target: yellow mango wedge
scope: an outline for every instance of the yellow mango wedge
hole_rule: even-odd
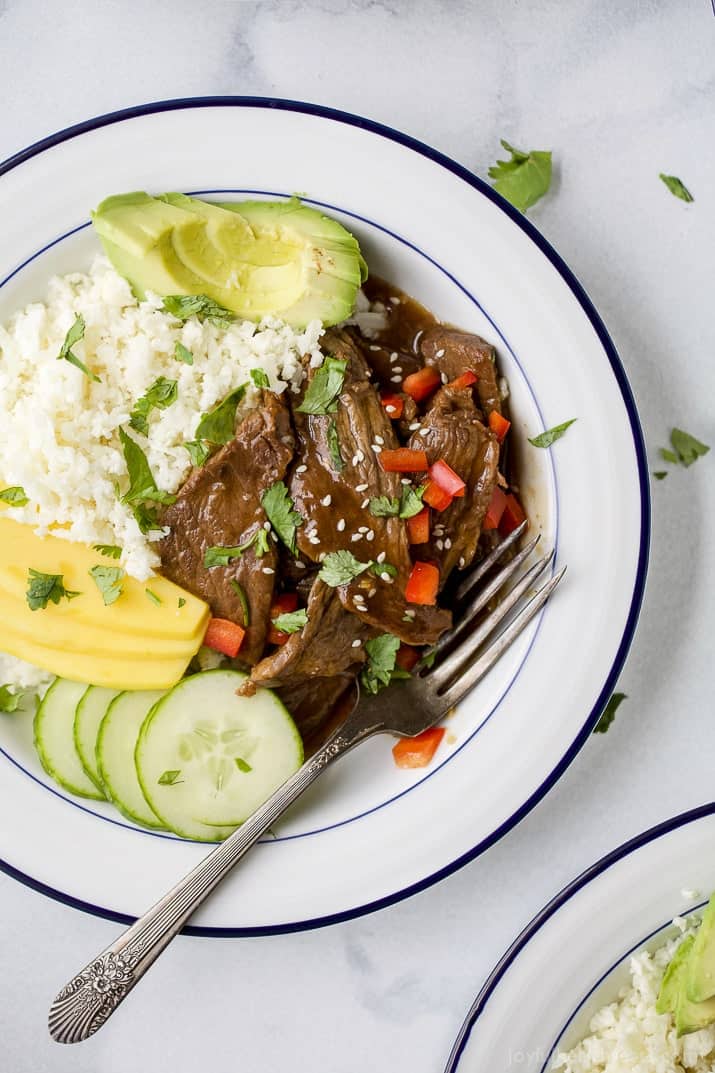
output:
[[[52,673],[78,681],[124,690],[170,688],[181,678],[190,660],[201,645],[210,614],[207,604],[164,578],[156,577],[144,583],[125,576],[122,582],[122,595],[108,607],[89,572],[93,566],[113,564],[90,547],[51,536],[37,536],[29,527],[0,516],[0,649]],[[78,597],[32,611],[26,601],[29,570],[61,575],[66,589],[80,592]],[[148,587],[162,603],[156,604],[145,594]]]

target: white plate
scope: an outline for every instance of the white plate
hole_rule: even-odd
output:
[[[395,769],[387,737],[371,741],[331,769],[279,827],[277,840],[261,844],[194,918],[195,931],[218,934],[274,932],[329,923],[383,906],[430,884],[484,850],[524,816],[559,777],[588,735],[616,680],[632,636],[644,587],[649,533],[648,482],[641,431],[626,376],[602,323],[573,274],[526,219],[461,166],[401,134],[359,118],[292,102],[230,98],[164,102],[91,120],[31,147],[0,166],[4,237],[0,249],[0,321],[22,303],[42,296],[50,274],[83,268],[97,245],[88,226],[88,212],[107,194],[133,189],[199,191],[229,195],[302,192],[357,233],[372,271],[393,280],[448,321],[479,332],[495,343],[511,389],[515,431],[523,455],[522,486],[533,522],[570,572],[544,613],[452,718],[448,739],[429,770],[412,772]],[[72,905],[122,921],[140,912],[206,853],[205,847],[134,829],[100,804],[76,801],[49,785],[34,756],[27,724],[5,718],[0,724],[0,812],[13,821],[1,825],[0,854],[7,872]],[[525,438],[572,416],[579,419],[554,451],[530,449]]]
[[[521,1073],[548,1073],[556,1051],[569,1049],[586,1036],[591,1017],[604,1005],[615,1000],[620,988],[629,981],[628,958],[639,949],[653,950],[678,933],[671,921],[704,905],[715,886],[715,803],[682,814],[627,842],[587,870],[560,893],[528,925],[490,975],[472,1007],[452,1051],[445,1073],[482,1073],[486,1070],[517,1070]]]

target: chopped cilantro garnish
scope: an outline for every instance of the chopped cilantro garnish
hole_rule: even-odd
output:
[[[344,469],[344,461],[341,454],[339,438],[336,422],[331,420],[327,430],[327,443],[334,469],[339,473]]]
[[[423,507],[422,498],[427,486],[423,485],[416,489],[409,486],[403,486],[400,499],[382,496],[371,499],[369,505],[370,512],[376,517],[385,517],[394,516],[407,519],[419,513]]]
[[[253,382],[256,387],[270,389],[270,381],[265,371],[258,368],[250,369],[250,375]]]
[[[230,584],[237,596],[241,605],[243,617],[243,627],[248,628],[250,624],[250,613],[248,601],[244,590],[236,579],[230,579]]]
[[[511,159],[506,161],[499,160],[488,170],[489,177],[494,180],[494,189],[523,213],[546,193],[550,187],[552,171],[552,157],[550,151],[535,151],[525,153],[515,148],[501,138],[501,146],[511,154]]]
[[[137,400],[130,414],[130,426],[140,433],[147,435],[149,430],[148,419],[153,409],[166,409],[175,402],[178,396],[178,381],[159,376],[145,394]]]
[[[245,773],[249,773],[253,770],[250,764],[247,763],[244,759],[240,757],[234,758],[236,766],[241,772]]]
[[[334,552],[328,553],[323,560],[318,576],[325,584],[331,587],[338,587],[348,583],[368,569],[370,563],[361,563],[348,550],[341,550]]]
[[[364,646],[368,658],[367,663],[361,673],[360,678],[362,687],[367,693],[376,694],[385,686],[389,685],[395,670],[395,663],[398,650],[400,646],[400,639],[391,634],[384,634],[366,641]]]
[[[75,316],[75,321],[66,334],[64,341],[57,356],[57,360],[65,360],[72,364],[91,380],[95,382],[101,382],[99,376],[90,371],[84,363],[73,352],[72,347],[78,342],[83,339],[85,332],[85,321],[81,314]]]
[[[186,599],[182,597],[178,597],[178,607],[179,609],[183,608],[186,604]]]
[[[0,501],[15,507],[21,507],[27,505],[29,501],[24,489],[20,486],[11,486],[0,491]]]
[[[208,320],[220,326],[226,326],[234,320],[233,314],[205,294],[200,295],[171,295],[164,298],[162,307],[165,311],[179,320],[185,321],[194,316],[201,321]]]
[[[325,414],[335,412],[337,408],[337,398],[342,390],[347,362],[327,355],[322,365],[318,368],[308,386],[302,402],[297,408],[298,412],[310,414]]]
[[[97,565],[90,569],[90,574],[102,595],[105,606],[110,606],[119,598],[123,591],[121,583],[125,575],[123,568]]]
[[[655,479],[661,481],[667,477],[667,471],[653,471],[653,475]]]
[[[306,626],[308,621],[307,611],[304,609],[299,609],[295,611],[283,613],[272,620],[273,625],[280,631],[284,633],[290,634],[298,632]]]
[[[239,558],[251,547],[255,545],[254,553],[258,559],[269,551],[268,534],[263,528],[258,528],[247,541],[240,545],[231,547],[221,546],[214,546],[207,548],[204,557],[204,566],[208,569],[219,566],[224,567],[229,565],[234,560]]]
[[[117,560],[121,557],[123,549],[119,546],[115,545],[93,544],[93,550],[106,557]]]
[[[17,711],[24,698],[27,694],[27,691],[18,690],[10,685],[5,684],[0,686],[0,712],[10,714]]]
[[[400,508],[400,501],[396,498],[392,498],[385,496],[370,498],[369,507],[370,513],[375,517],[381,517],[398,516]]]
[[[694,200],[693,196],[678,177],[660,173],[659,177],[671,193],[671,194],[687,203],[692,203]]]
[[[701,442],[687,432],[677,428],[673,428],[671,435],[671,444],[678,457],[678,461],[685,467],[692,465],[698,458],[709,452],[710,447]]]
[[[157,606],[161,606],[163,602],[159,596],[149,588],[145,588],[145,593],[148,599]]]
[[[577,419],[573,418],[555,426],[532,438],[528,438],[530,443],[534,446],[540,448],[548,448],[557,440],[563,436],[567,430]]]
[[[174,785],[178,782],[183,782],[179,778],[181,771],[180,769],[174,769],[172,770],[167,770],[162,773],[157,781],[159,785]]]
[[[119,501],[130,507],[142,533],[159,527],[158,519],[154,510],[145,506],[146,502],[173,503],[177,497],[158,489],[145,455],[141,448],[121,427],[119,433],[129,478],[129,487]]]
[[[195,438],[199,440],[203,439],[213,444],[220,445],[226,444],[234,437],[237,408],[245,392],[245,385],[242,385],[233,391],[220,403],[212,410],[202,415],[195,432]]]
[[[203,465],[207,460],[211,453],[211,446],[203,440],[185,441],[183,446],[187,451],[191,461],[194,466],[199,467]]]
[[[606,733],[615,719],[616,712],[618,708],[627,695],[616,691],[610,698],[599,720],[594,729],[594,733]]]
[[[292,553],[296,554],[296,529],[303,524],[303,519],[300,513],[294,509],[294,505],[286,486],[282,481],[277,481],[261,495],[261,503],[274,531]]]
[[[50,601],[57,605],[63,597],[69,601],[79,596],[80,592],[66,589],[63,582],[63,575],[47,574],[30,568],[28,575],[28,588],[26,594],[26,599],[30,610],[45,609]]]
[[[194,362],[193,354],[183,343],[176,341],[174,352],[174,357],[183,363],[191,366]]]

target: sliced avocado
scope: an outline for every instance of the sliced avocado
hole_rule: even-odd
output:
[[[356,294],[367,270],[356,239],[337,222],[293,199],[288,202],[252,202],[217,205],[179,194],[167,194],[154,198],[142,192],[106,198],[91,217],[107,254],[117,270],[128,279],[139,298],[149,290],[164,296],[171,294],[205,294],[238,315],[255,321],[271,313],[299,328],[315,318],[332,325],[351,315]]]
[[[664,974],[656,1004],[656,1013],[661,1014],[670,1013],[675,1016],[679,995],[684,979],[684,972],[686,961],[694,942],[694,936],[689,936],[680,945],[675,952]]]
[[[686,984],[688,998],[694,1002],[702,1002],[715,996],[715,895],[714,893],[705,909],[700,927],[696,935],[692,953],[689,959]]]
[[[702,1002],[693,1002],[687,995],[687,980],[697,936],[689,936],[679,946],[665,972],[656,1004],[656,1013],[661,1014],[669,1013],[673,1016],[678,1036],[685,1035],[709,1026],[715,1022],[715,998]]]

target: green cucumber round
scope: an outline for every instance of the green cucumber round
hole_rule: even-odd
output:
[[[148,828],[163,829],[161,822],[147,803],[136,775],[134,752],[141,727],[153,705],[165,695],[162,690],[121,692],[111,701],[101,722],[97,738],[96,752],[99,774],[108,797],[121,813],[129,819]]]
[[[196,674],[181,681],[151,709],[140,731],[135,754],[137,773],[145,798],[161,821],[179,835],[205,841],[220,840],[252,814],[303,763],[303,746],[299,731],[282,703],[271,690],[261,689],[252,697],[238,696],[236,692],[248,676],[237,671],[220,669]]]
[[[77,707],[88,688],[87,683],[80,683],[58,678],[49,688],[35,715],[33,724],[35,745],[44,770],[61,786],[72,793],[89,799],[102,800],[104,796],[83,768],[74,740],[74,721]]]
[[[73,729],[75,746],[83,768],[96,787],[104,794],[104,789],[97,764],[96,753],[97,736],[100,724],[111,702],[118,694],[119,690],[95,686],[90,686],[83,695],[76,709]]]

